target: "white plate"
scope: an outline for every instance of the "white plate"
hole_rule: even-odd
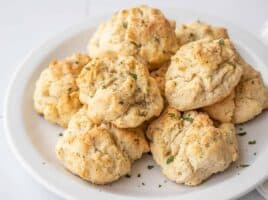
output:
[[[257,190],[265,199],[268,199],[268,181],[265,182],[258,187]]]
[[[152,160],[148,155],[134,164],[131,178],[122,178],[111,185],[105,186],[96,186],[82,180],[68,172],[57,160],[55,156],[54,149],[58,134],[62,129],[46,121],[34,112],[32,99],[35,83],[42,69],[46,67],[51,59],[56,58],[62,58],[78,51],[85,51],[86,46],[90,36],[102,18],[95,19],[74,27],[56,36],[34,51],[25,59],[14,76],[9,88],[5,106],[5,125],[8,142],[14,153],[20,162],[35,179],[50,190],[65,198],[86,199],[92,198],[95,199],[145,199],[149,197],[171,199],[227,199],[237,197],[248,192],[267,177],[268,173],[268,142],[267,125],[268,113],[265,112],[254,120],[247,124],[243,125],[248,134],[239,138],[241,153],[241,160],[225,172],[214,176],[203,184],[197,187],[188,187],[181,185],[177,185],[166,180]],[[181,11],[170,8],[164,9],[166,14],[169,18],[176,19],[178,23],[199,19],[208,22],[228,27],[231,37],[240,51],[249,63],[253,64],[256,68],[262,72],[264,78],[268,81],[268,71],[266,67],[268,64],[268,59],[267,55],[268,49],[253,36],[246,32],[241,30],[230,24],[218,19],[203,14]],[[257,140],[257,145],[248,145],[248,140]],[[250,167],[244,168],[236,168],[240,164],[250,164]],[[146,168],[148,164],[156,166],[150,170]],[[137,173],[141,173],[141,178],[137,177]],[[257,151],[257,155],[253,154]]]

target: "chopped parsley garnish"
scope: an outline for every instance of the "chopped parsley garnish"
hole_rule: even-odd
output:
[[[235,64],[231,62],[226,62],[233,67],[237,67],[236,66]]]
[[[142,44],[136,44],[137,48],[141,48],[142,46]]]
[[[145,111],[141,111],[138,113],[140,116],[144,116],[143,117],[147,115],[147,112]]]
[[[160,41],[158,37],[155,37],[155,41],[158,43],[160,43]]]
[[[131,41],[130,43],[132,44],[137,48],[141,48],[142,46],[142,44],[136,44],[136,43]]]
[[[172,118],[176,118],[176,117],[175,113],[168,113],[168,116]]]
[[[149,165],[146,167],[150,170],[154,168],[154,166],[153,165]]]
[[[166,164],[169,164],[174,161],[174,156],[169,156],[167,159]]]
[[[137,175],[138,178],[142,176],[141,175],[139,172]]]
[[[252,145],[256,144],[256,140],[251,140],[253,141],[248,141],[249,146],[250,145]]]
[[[248,164],[241,164],[240,167],[245,168],[251,166]]]
[[[224,39],[220,39],[219,41],[219,45],[224,46],[225,44]]]
[[[127,22],[123,22],[123,27],[126,29],[128,27],[128,23]]]
[[[193,118],[192,118],[188,116],[184,116],[182,117],[184,121],[185,120],[188,121],[192,123],[193,122]]]
[[[247,132],[241,132],[236,134],[239,136],[243,136],[247,134]]]
[[[137,75],[135,73],[129,72],[129,75],[135,79],[136,81],[137,79]]]
[[[131,178],[131,175],[128,174],[124,176],[127,178]]]
[[[59,133],[59,136],[63,136],[63,133]]]
[[[190,36],[189,34],[191,40],[193,41],[197,39],[196,38],[195,34],[191,33],[190,32]]]

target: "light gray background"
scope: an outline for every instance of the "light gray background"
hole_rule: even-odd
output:
[[[138,4],[147,4],[159,7],[167,5],[214,15],[230,21],[240,27],[249,31],[259,37],[261,32],[268,17],[268,1],[264,0],[226,0],[222,1],[204,0],[200,1],[188,0],[172,0],[154,0],[150,1],[122,0],[50,0],[43,1],[35,0],[27,0],[23,1],[15,0],[0,0],[0,53],[1,57],[0,72],[0,89],[2,96],[0,99],[0,104],[3,105],[6,89],[12,74],[19,63],[27,54],[31,49],[39,45],[50,37],[72,25],[89,18],[94,19],[94,16],[104,13],[111,12],[123,7],[127,7]],[[2,121],[3,117],[3,106],[0,106],[0,155],[1,159],[0,170],[0,199],[49,199],[53,200],[60,199],[35,182],[24,170],[13,156],[8,147],[5,140]],[[255,190],[240,199],[247,200],[251,199],[264,200]]]

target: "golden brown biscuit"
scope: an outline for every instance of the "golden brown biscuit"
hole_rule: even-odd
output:
[[[175,22],[169,22],[160,10],[148,7],[149,6],[139,6],[117,12],[106,22],[100,25],[89,42],[88,49],[90,56],[95,57],[100,57],[109,54],[115,54],[139,56],[146,60],[150,65],[148,66],[150,70],[156,69],[162,64],[170,59],[171,55],[173,55],[177,48],[175,30]]]
[[[79,98],[78,88],[75,80],[78,75],[83,67],[89,62],[90,59],[87,55],[77,54],[63,60],[55,60],[50,63],[49,67],[44,70],[37,81],[34,93],[34,106],[36,111],[44,115],[45,119],[58,124],[61,126],[66,127],[72,115],[77,112],[81,105]]]
[[[204,113],[193,111],[182,113],[173,108],[169,107],[165,111],[161,116],[150,124],[146,133],[150,141],[150,147],[154,159],[161,168],[164,175],[177,183],[182,183],[188,185],[198,185],[215,173],[221,172],[227,169],[230,164],[238,159],[238,149],[234,124],[228,123],[222,124],[218,127],[214,127],[212,120]]]
[[[60,137],[56,146],[56,153],[58,158],[68,170],[84,179],[96,184],[106,184],[114,181],[118,179],[122,176],[130,172],[132,162],[140,158],[144,152],[149,152],[149,147],[141,128],[133,129],[119,129],[112,125],[106,124],[94,124],[86,114],[88,108],[84,107],[71,118],[68,128],[64,133],[62,137]]]
[[[165,91],[166,97],[170,105],[182,111],[200,108],[206,106],[211,105],[227,97],[238,83],[242,74],[243,70],[238,58],[239,57],[229,39],[212,40],[214,41],[204,39],[189,43],[181,47],[172,58],[171,63],[166,73],[166,78]]]
[[[154,116],[158,116],[161,112],[163,107],[163,100],[155,80],[151,77],[145,64],[141,61],[131,56],[120,56],[117,58],[106,57],[100,59],[96,58],[91,61],[82,71],[78,79],[77,80],[80,91],[80,100],[85,104],[87,104],[89,109],[88,114],[95,123],[99,123],[103,121],[112,123],[120,128],[133,128],[140,125]]]
[[[264,109],[268,109],[268,88],[266,86],[266,100],[264,105]]]
[[[221,122],[233,122],[233,120],[235,109],[235,89],[231,94],[221,101],[209,106],[202,108],[203,110],[207,112],[212,119],[217,120]]]
[[[167,70],[170,63],[166,63],[158,69],[153,71],[150,73],[153,78],[155,79],[159,89],[160,89],[161,94],[164,98],[165,94],[165,75]]]
[[[179,46],[181,46],[190,42],[202,39],[208,39],[212,40],[224,38],[229,38],[228,34],[226,29],[221,27],[216,27],[205,23],[200,21],[195,21],[187,24],[183,24],[179,27],[176,30],[176,35],[178,42]]]
[[[265,110],[265,105],[267,98],[266,89],[260,73],[253,68],[248,64],[245,61],[241,60],[244,71],[243,75],[239,83],[234,90],[230,96],[219,102],[210,106],[203,108],[213,119],[223,122],[232,122],[237,124],[245,122],[252,119],[256,116],[261,113],[264,108]]]

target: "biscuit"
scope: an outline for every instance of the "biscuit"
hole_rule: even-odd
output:
[[[237,124],[245,122],[250,120],[262,112],[263,109],[265,109],[267,98],[266,90],[261,74],[248,64],[245,61],[241,60],[242,65],[244,70],[244,72],[240,81],[230,96],[219,102],[210,106],[203,108],[209,114],[211,118],[223,122],[232,122]]]
[[[264,106],[264,109],[268,109],[268,88],[266,86],[266,98]]]
[[[163,107],[163,100],[155,80],[150,75],[145,63],[131,56],[119,56],[118,58],[104,57],[100,59],[96,58],[92,59],[86,67],[82,71],[77,80],[80,92],[80,98],[81,102],[88,105],[88,115],[95,123],[110,122],[120,128],[133,128],[140,125],[154,116],[158,116],[161,112]]]
[[[197,21],[186,24],[183,24],[179,27],[176,30],[176,36],[178,41],[178,45],[181,46],[190,42],[202,39],[208,39],[212,40],[224,38],[229,38],[228,34],[226,29],[221,27],[216,27],[205,23],[200,21]]]
[[[148,65],[149,69],[152,70],[157,68],[162,64],[169,60],[170,58],[175,52],[177,48],[175,30],[175,22],[167,20],[161,11],[147,6],[139,6],[117,12],[106,22],[102,23],[95,32],[90,41],[88,47],[89,55],[92,57],[101,57],[108,54],[109,55],[114,54],[138,56],[147,61],[151,65]]]
[[[153,158],[161,168],[162,172],[168,178],[176,182],[194,186],[200,184],[214,174],[226,170],[230,164],[238,159],[238,148],[234,124],[228,123],[221,124],[218,128],[214,126],[212,120],[205,113],[193,111],[189,111],[182,113],[173,108],[169,107],[163,112],[159,118],[152,122],[149,126],[146,134],[150,140],[150,146]]]
[[[165,94],[165,75],[169,65],[169,63],[167,63],[165,64],[158,69],[153,71],[150,73],[153,78],[155,79],[159,89],[160,89],[161,94],[164,98]]]
[[[59,138],[56,147],[56,154],[58,158],[68,170],[86,180],[96,184],[106,184],[114,181],[118,179],[122,176],[130,173],[132,163],[141,157],[143,153],[149,151],[149,146],[146,140],[143,132],[141,128],[133,129],[120,129],[108,124],[94,124],[86,114],[88,108],[82,107],[71,119],[67,130],[65,130],[63,136]]]
[[[235,109],[235,89],[231,94],[221,101],[209,106],[202,108],[212,119],[217,120],[221,122],[233,122],[233,120]]]
[[[90,59],[87,55],[77,54],[63,60],[55,60],[50,63],[48,68],[44,69],[36,83],[34,94],[34,106],[37,112],[44,115],[45,119],[55,123],[63,127],[67,127],[67,125],[72,115],[77,112],[81,105],[79,98],[78,88],[75,80],[78,75],[83,67],[89,62]]]
[[[181,111],[183,111],[200,108],[206,106],[211,105],[227,97],[238,83],[241,77],[243,70],[238,58],[239,57],[229,39],[212,40],[214,41],[204,39],[189,43],[181,47],[171,59],[171,63],[166,73],[165,95],[170,105]]]

